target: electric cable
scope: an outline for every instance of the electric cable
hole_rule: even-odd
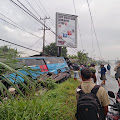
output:
[[[14,3],[17,7],[21,8],[24,11],[33,18],[46,27],[45,27],[48,28],[54,35],[59,36],[49,27],[48,26],[44,25],[44,23],[39,20],[31,11],[29,11],[19,0],[17,0],[23,7],[26,8],[24,9],[19,5],[15,2],[13,0],[9,0]],[[66,44],[68,44],[69,46],[72,46],[69,43],[66,42]],[[61,40],[66,41],[64,39]],[[26,9],[26,10],[25,9]],[[27,11],[26,10],[27,10]],[[78,51],[78,50],[77,51]]]
[[[96,32],[94,25],[93,19],[90,7],[89,2],[90,1],[86,0],[87,2],[88,7],[90,15],[92,26],[93,24],[93,29],[97,43],[100,55],[100,56],[102,60],[102,57],[99,44],[98,41],[97,35]]]
[[[27,3],[34,11],[39,17],[40,18],[41,18],[37,11],[33,8],[30,2],[27,1],[29,0],[25,0]]]
[[[82,36],[80,31],[79,22],[78,24],[77,22],[79,31],[80,39],[81,39],[82,49],[84,49],[83,44]],[[73,4],[75,12],[76,16],[77,14],[77,13],[74,0],[73,0]]]
[[[40,21],[33,13],[26,8],[19,0],[17,0],[24,8],[22,8],[20,5],[17,4],[16,2],[13,1],[13,0],[10,0],[12,3],[28,14],[28,15],[30,15],[32,18],[35,19],[37,22],[41,23],[43,25],[45,24]],[[25,9],[24,8],[25,8]],[[25,10],[26,9],[26,10]],[[45,27],[46,27],[46,26]]]
[[[35,44],[39,45],[37,44],[40,40],[39,38],[35,43],[29,46],[29,48],[33,48],[31,47],[35,46]],[[23,52],[27,52],[24,50],[22,51],[21,52],[25,53]]]
[[[0,39],[0,41],[3,41],[17,46],[30,50],[35,52],[39,52],[40,54],[40,52],[27,47],[14,43],[6,40]]]
[[[49,26],[46,26],[43,22],[41,22],[41,20],[39,19],[24,5],[19,0],[17,0],[19,2],[20,5],[18,5],[17,3],[12,0],[9,1],[13,2],[17,7],[21,8],[25,12],[40,23],[47,28],[52,30]],[[22,5],[24,8],[21,7],[20,5]],[[26,8],[24,9],[24,8]],[[25,10],[25,9],[27,9]],[[27,11],[26,10],[27,10]]]
[[[0,20],[1,20],[15,27],[19,29],[32,35],[38,38],[42,38],[28,31],[22,27],[18,25],[19,26],[15,26],[17,25],[15,22],[16,25],[13,24],[7,21],[2,18],[0,18]]]
[[[42,4],[40,0],[38,0],[38,1],[43,8],[46,13],[48,16],[49,18],[50,16]],[[52,25],[55,26],[55,22],[51,19],[50,20]],[[34,1],[35,1],[36,0],[34,0]]]
[[[15,22],[1,13],[1,12],[0,15],[1,15],[9,20],[14,23],[14,24],[11,23],[1,18],[0,18],[1,20],[21,30],[24,31],[32,35],[39,38],[42,39],[42,37],[40,37],[28,31],[24,28],[16,23]],[[47,40],[44,41],[50,44]],[[14,25],[15,24],[15,25]],[[17,25],[17,26],[16,26]]]
[[[30,2],[27,1],[29,0],[25,0],[28,4],[35,12],[39,17],[40,18],[41,18],[37,11],[33,8]],[[49,42],[48,41],[48,43],[49,43]]]
[[[14,2],[15,1],[9,0],[12,2],[16,5],[20,7],[18,8],[20,8],[32,17],[36,20],[33,16],[29,14],[30,13],[26,11],[21,7]],[[37,21],[39,22],[41,20],[38,19]],[[48,44],[49,42],[45,40]],[[17,0],[17,1],[18,1],[19,0]],[[27,8],[26,7],[26,9],[27,9]],[[36,17],[36,16],[35,15],[35,17]],[[41,22],[41,24],[42,24],[42,23]],[[12,25],[12,24],[11,23],[11,25]],[[39,38],[40,38],[40,37],[39,36]]]

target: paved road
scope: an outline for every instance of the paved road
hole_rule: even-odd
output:
[[[118,84],[114,77],[112,73],[106,73],[106,76],[107,80],[105,85],[102,86],[108,91],[113,91],[114,93],[118,93],[117,92],[119,88]],[[100,85],[102,81],[100,79],[100,74],[97,72],[96,74],[98,82],[97,80],[97,84],[99,84]]]

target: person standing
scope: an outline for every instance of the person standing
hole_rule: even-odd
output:
[[[93,64],[91,64],[90,68],[89,68],[91,72],[91,79],[92,77],[95,84],[97,80],[96,76],[95,72],[96,73],[95,65]]]
[[[110,74],[110,71],[111,67],[109,63],[107,66],[108,74]]]
[[[91,110],[92,107],[90,103],[95,103],[93,102],[89,102],[90,98],[92,100],[90,96],[95,93],[97,97],[96,100],[95,98],[96,102],[98,97],[99,102],[101,107],[103,108],[101,112],[103,112],[104,116],[104,118],[101,120],[105,120],[105,115],[106,116],[108,111],[109,99],[107,94],[105,90],[102,86],[99,86],[94,83],[93,82],[91,79],[91,72],[89,68],[83,68],[81,71],[81,77],[82,81],[81,85],[77,87],[75,91],[76,95],[77,104],[77,113],[75,115],[77,119],[78,120],[98,120],[99,118],[97,119],[92,119],[94,115],[93,113],[92,115],[93,111],[95,110]],[[87,101],[85,101],[85,99],[83,101],[79,101],[81,100],[84,95],[84,98],[88,98],[87,99]],[[83,106],[81,107],[80,108],[81,111],[78,111],[79,110],[79,106]],[[84,102],[84,104],[79,104],[83,102]],[[78,119],[82,117],[84,119]],[[88,108],[84,109],[86,105],[86,107]],[[97,115],[100,117],[99,114]],[[89,101],[88,99],[89,97]],[[92,113],[90,112],[92,111]],[[83,114],[84,113],[86,114]]]
[[[101,65],[101,77],[100,78],[103,82],[102,81],[101,85],[105,85],[105,81],[107,80],[106,77],[105,73],[106,75],[106,69],[102,63]]]
[[[114,70],[116,73],[115,72],[115,77],[118,82],[120,88],[120,63],[117,65],[116,66],[114,69]]]
[[[74,80],[77,80],[78,78],[78,72],[79,68],[77,64],[74,64],[73,68],[74,72]]]

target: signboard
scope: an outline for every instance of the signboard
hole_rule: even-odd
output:
[[[77,17],[76,15],[72,15],[60,13],[56,13],[56,46],[71,47],[76,48],[77,46]]]

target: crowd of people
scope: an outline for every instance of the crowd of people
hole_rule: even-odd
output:
[[[77,64],[74,64],[73,68],[74,72],[74,78],[77,79],[81,74],[81,70],[84,68],[89,68],[89,69],[91,72],[91,78],[92,78],[94,83],[98,82],[97,81],[96,75],[96,71],[95,64],[91,64],[85,65],[81,64],[79,67]],[[106,73],[107,71],[110,75],[110,71],[111,67],[109,63],[107,66],[107,70],[104,65],[105,64],[101,64],[99,70],[100,68],[100,73],[101,75],[100,80],[102,80],[102,81],[101,85],[105,85],[105,81],[107,80],[106,77]],[[80,71],[78,74],[78,70],[80,70]]]
[[[109,75],[111,68],[110,64],[107,65],[107,68],[105,68],[104,64],[101,64],[100,67],[100,71],[101,77],[100,75],[100,80],[102,80],[102,81],[101,85],[96,85],[97,78],[96,77],[96,71],[95,66],[96,65],[92,64],[88,66],[84,65],[81,65],[79,71],[80,69],[80,74],[79,74],[81,79],[82,79],[81,85],[77,87],[75,93],[76,91],[77,108],[77,113],[75,115],[77,119],[78,120],[90,120],[91,117],[91,120],[105,120],[105,116],[107,115],[109,102],[108,95],[106,91],[103,86],[104,84],[105,86],[106,76],[106,71]],[[120,62],[114,69],[115,73],[115,77],[118,82],[119,88],[120,86]],[[100,111],[96,111],[99,109],[95,109],[94,105],[96,104],[95,101],[98,101],[99,105],[99,107],[98,105]],[[117,93],[120,98],[120,88]]]

